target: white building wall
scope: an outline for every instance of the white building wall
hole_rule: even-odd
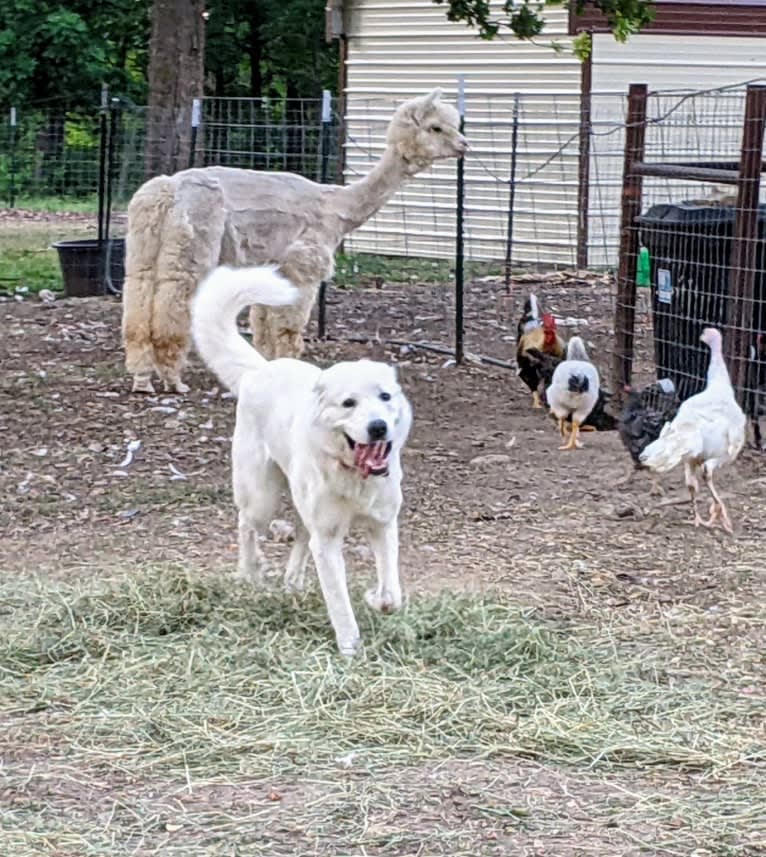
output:
[[[569,51],[556,52],[549,43],[569,44],[565,9],[547,7],[548,31],[533,45],[506,36],[487,43],[462,24],[447,22],[445,8],[423,0],[346,0],[345,13],[348,53],[346,182],[366,173],[383,151],[387,120],[401,101],[440,85],[449,99],[456,101],[458,77],[464,75],[466,91],[466,132],[472,147],[466,159],[466,253],[472,259],[503,259],[505,250],[515,92],[520,94],[514,221],[514,261],[546,265],[574,265],[576,259],[580,64]],[[650,98],[650,117],[668,116],[647,133],[647,155],[656,159],[738,158],[743,93],[724,93],[691,99],[676,107],[682,91],[723,86],[766,77],[766,39],[719,37],[638,36],[621,45],[607,34],[593,37],[593,136],[590,170],[589,262],[593,265],[615,264],[622,164],[625,94],[631,82],[643,82],[664,93]],[[408,184],[380,212],[346,240],[348,251],[449,258],[454,252],[456,163],[440,163]],[[648,180],[645,184],[647,202],[702,196],[711,191],[710,187]]]
[[[465,162],[466,190],[466,250],[470,258],[504,258],[514,101],[514,92],[522,93],[518,147],[517,179],[539,170],[516,190],[515,260],[548,261],[553,264],[571,264],[576,230],[577,157],[576,140],[579,105],[579,64],[569,52],[557,53],[547,44],[553,39],[567,44],[565,12],[561,8],[548,10],[549,29],[536,45],[505,37],[489,42],[480,39],[468,27],[447,21],[444,7],[420,0],[351,0],[346,5],[346,30],[349,40],[347,121],[349,138],[346,181],[366,172],[383,150],[386,125],[395,107],[404,100],[438,86],[455,103],[458,77],[464,74],[466,91],[466,132],[472,148]],[[405,187],[380,213],[351,236],[346,245],[351,251],[434,256],[452,255],[455,224],[455,162],[440,164]],[[563,157],[544,167],[545,161],[570,137],[574,141]]]

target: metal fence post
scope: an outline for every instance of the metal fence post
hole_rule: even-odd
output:
[[[642,162],[644,158],[647,102],[647,84],[631,84],[629,88],[624,155],[620,237],[614,331],[615,339],[612,376],[617,404],[622,402],[624,386],[631,383],[634,346],[636,289],[636,276],[638,249],[638,232],[635,221],[641,210],[642,198],[642,176],[632,170],[634,162]]]
[[[119,98],[112,98],[109,110],[109,127],[106,163],[106,184],[104,226],[104,239],[106,246],[103,256],[104,262],[104,283],[108,292],[117,295],[121,292],[113,286],[111,276],[111,258],[112,244],[110,240],[110,228],[112,193],[116,159],[116,140],[120,124],[121,114],[121,104]]]
[[[755,320],[754,306],[759,228],[759,200],[766,115],[766,85],[751,85],[747,87],[737,194],[737,204],[729,279],[729,296],[727,318],[728,336],[726,351],[734,388],[742,399],[748,380],[748,359],[750,346],[754,344]]]
[[[192,102],[191,123],[191,133],[189,159],[188,164],[188,168],[194,167],[195,161],[197,139],[199,126],[201,123],[201,114],[202,100],[199,98],[194,98]]]
[[[464,361],[464,212],[464,157],[459,157],[457,164],[456,234],[455,253],[455,361],[458,366]],[[460,117],[460,134],[464,133],[465,123],[465,78],[461,75],[458,79],[458,109]]]
[[[9,125],[10,129],[9,134],[9,208],[13,208],[15,204],[16,186],[15,188],[16,172],[16,133],[17,115],[15,107],[11,107],[9,115]]]
[[[505,266],[505,292],[510,295],[511,272],[513,241],[514,211],[515,203],[518,138],[520,93],[514,93],[514,100],[512,126],[509,200],[508,209]]]
[[[578,183],[577,266],[579,270],[585,270],[588,265],[590,174],[591,142],[592,80],[592,50],[582,62],[581,73],[581,89],[579,135],[579,154]]]
[[[101,90],[99,144],[99,166],[98,189],[98,239],[101,243],[104,239],[105,186],[107,168],[106,159],[108,132],[107,120],[108,112],[108,88],[104,83]]]
[[[331,103],[331,91],[323,90],[320,144],[320,180],[323,184],[327,182],[329,169],[329,150],[332,118]],[[327,286],[326,282],[322,281],[319,288],[317,316],[318,337],[323,340],[326,335],[326,296]]]

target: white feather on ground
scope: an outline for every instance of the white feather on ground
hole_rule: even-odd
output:
[[[571,417],[572,431],[568,441],[560,449],[574,449],[582,446],[578,439],[579,428],[591,412],[598,399],[600,384],[599,374],[595,366],[590,362],[583,342],[580,337],[572,337],[568,343],[566,358],[555,369],[550,386],[546,389],[546,398],[552,412],[558,420],[561,436],[566,438],[565,421]]]
[[[731,521],[727,510],[713,484],[713,474],[718,468],[734,461],[744,446],[746,435],[746,417],[736,400],[722,352],[721,332],[713,328],[705,328],[700,339],[710,348],[711,353],[705,389],[682,403],[675,418],[663,428],[659,438],[648,446],[640,456],[641,463],[657,473],[667,472],[684,463],[686,484],[690,492],[695,525],[714,526],[719,522],[727,532],[733,532]],[[712,494],[709,519],[705,521],[700,517],[697,507],[700,475]]]

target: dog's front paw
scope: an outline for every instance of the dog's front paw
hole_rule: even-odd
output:
[[[340,654],[346,657],[353,657],[361,651],[362,645],[361,637],[357,636],[342,639],[338,636],[337,643]]]
[[[256,564],[250,564],[240,563],[237,568],[236,573],[236,577],[256,587],[260,588],[265,586],[265,576],[270,570],[270,565],[267,561]]]
[[[288,571],[285,575],[284,582],[284,586],[287,593],[296,596],[303,595],[305,588],[305,577],[303,572],[292,572]]]
[[[402,597],[401,592],[393,593],[387,590],[380,591],[378,588],[370,588],[365,594],[365,599],[368,605],[373,609],[379,612],[388,614],[396,611],[402,607]]]

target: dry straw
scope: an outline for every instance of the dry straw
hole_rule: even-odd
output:
[[[415,598],[401,615],[383,618],[361,609],[366,650],[351,663],[337,657],[321,599],[313,593],[300,603],[276,592],[258,593],[229,581],[156,566],[82,585],[6,579],[1,595],[0,708],[3,726],[2,855],[265,854],[314,853],[382,854],[459,853],[465,828],[429,823],[417,808],[440,766],[473,760],[484,772],[500,764],[532,764],[604,779],[664,771],[680,785],[676,794],[644,792],[632,806],[653,823],[682,817],[668,841],[684,848],[719,843],[711,854],[757,854],[740,848],[760,836],[760,811],[766,804],[762,694],[727,690],[710,669],[666,670],[671,639],[630,638],[618,628],[557,625],[486,595]],[[499,829],[537,823],[532,809],[485,802],[475,812]],[[370,832],[371,808],[410,806],[410,823]]]

